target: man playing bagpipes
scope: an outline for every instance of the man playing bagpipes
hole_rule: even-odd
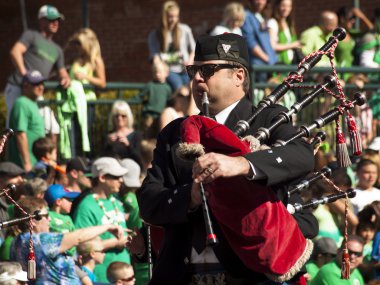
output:
[[[187,71],[192,82],[192,92],[197,105],[201,110],[205,91],[209,100],[208,111],[214,119],[198,116],[177,119],[171,123],[159,134],[151,168],[141,188],[137,193],[141,216],[147,222],[164,228],[165,234],[150,284],[280,284],[284,281],[296,279],[299,271],[310,255],[312,249],[311,240],[318,232],[317,222],[311,213],[307,211],[291,215],[286,210],[287,198],[281,186],[312,171],[314,164],[313,147],[302,139],[297,139],[284,146],[268,148],[250,152],[251,141],[241,140],[231,131],[239,120],[248,119],[255,109],[248,94],[249,83],[247,46],[243,38],[232,33],[215,36],[204,36],[197,40],[194,65],[187,66]],[[278,113],[287,110],[277,104],[264,109],[255,119],[245,135],[252,135],[261,127],[267,127]],[[210,210],[213,229],[218,241],[214,247],[206,247],[206,230],[202,210],[201,186],[205,190]],[[271,145],[277,140],[291,137],[297,131],[288,123],[278,127],[271,135],[267,145]],[[194,150],[198,153],[196,160],[186,160]],[[297,193],[291,196],[292,202],[302,202]]]

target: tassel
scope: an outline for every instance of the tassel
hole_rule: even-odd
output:
[[[352,153],[357,156],[361,155],[362,151],[362,144],[361,139],[358,133],[357,128],[355,121],[355,120],[352,115],[347,112],[347,124],[349,132],[350,139],[352,148]]]
[[[336,154],[338,165],[341,167],[347,167],[351,165],[351,163],[348,152],[347,147],[345,140],[344,135],[337,122],[336,133]]]
[[[341,275],[341,279],[346,279],[347,281],[350,277],[350,259],[349,254],[347,249],[343,249],[342,260]]]
[[[36,267],[35,256],[33,251],[32,250],[29,254],[28,259],[27,277],[30,280],[35,280],[36,278]]]

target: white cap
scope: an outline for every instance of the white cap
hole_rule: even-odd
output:
[[[376,137],[369,145],[367,148],[368,149],[376,151],[380,151],[380,137]]]
[[[128,171],[123,177],[124,184],[129,187],[141,187],[141,183],[140,178],[141,169],[137,162],[136,162],[132,159],[126,158],[121,161],[121,165],[127,169],[128,169]]]
[[[13,274],[9,274],[8,272],[4,272],[0,274],[0,282],[4,282],[14,280],[26,282],[28,281],[27,274],[27,272],[25,271],[20,270]]]
[[[119,177],[125,175],[128,171],[129,170],[121,166],[120,162],[114,158],[110,157],[101,157],[93,162],[91,169],[92,175],[93,177],[97,177],[100,175],[105,175],[107,174]]]

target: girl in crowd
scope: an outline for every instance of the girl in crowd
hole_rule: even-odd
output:
[[[113,104],[109,120],[112,131],[107,135],[105,150],[105,155],[120,158],[118,159],[130,158],[134,160],[142,167],[142,163],[140,150],[140,146],[142,138],[142,134],[138,131],[134,129],[134,120],[132,112],[130,107],[127,102],[119,100]]]
[[[149,34],[148,41],[151,61],[158,57],[169,66],[170,72],[166,82],[171,86],[173,92],[174,91],[190,82],[184,67],[187,65],[192,64],[195,50],[195,43],[191,29],[188,25],[179,22],[180,9],[178,5],[175,1],[168,1],[163,4],[162,11],[162,17],[160,26]]]
[[[244,8],[242,4],[236,2],[232,2],[232,3],[227,4],[224,9],[223,16],[223,21],[219,25],[215,26],[213,30],[210,33],[210,35],[217,35],[225,33],[234,33],[242,36],[241,26],[243,25],[245,18],[245,13]]]
[[[301,46],[300,42],[297,39],[295,29],[295,24],[293,12],[293,0],[275,0],[273,8],[272,18],[268,22],[268,27],[272,46],[274,50],[278,53],[279,57],[279,62],[285,64],[292,64],[295,54],[294,49],[300,48]]]

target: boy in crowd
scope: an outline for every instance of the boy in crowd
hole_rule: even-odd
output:
[[[169,74],[169,69],[167,65],[160,60],[154,60],[152,67],[153,80],[147,83],[145,90],[143,92],[144,96],[143,103],[143,128],[148,132],[147,137],[152,138],[157,135],[159,130],[159,126],[158,122],[161,113],[166,106],[168,100],[171,95],[171,90],[170,86],[166,83],[166,79]]]
[[[112,284],[121,285],[133,285],[135,284],[135,280],[133,268],[130,264],[123,262],[113,262],[108,266],[107,271],[107,277],[108,281]]]
[[[87,273],[89,277],[92,282],[96,282],[97,281],[96,277],[93,272],[96,264],[102,264],[105,256],[103,244],[101,239],[98,237],[96,238],[80,244],[77,247],[77,252],[82,265],[81,269]]]

